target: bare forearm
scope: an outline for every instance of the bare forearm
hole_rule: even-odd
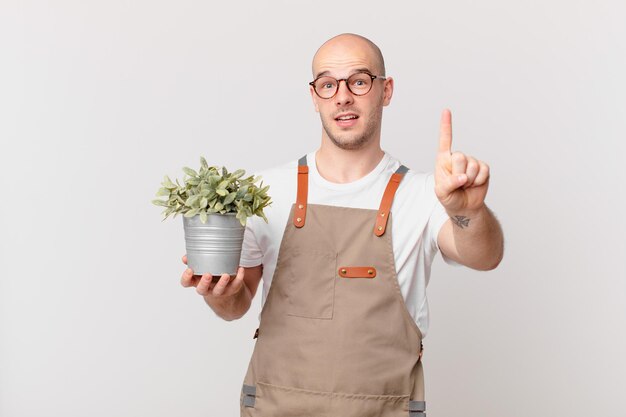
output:
[[[207,304],[218,316],[227,321],[235,320],[240,318],[247,312],[251,305],[252,297],[250,291],[246,285],[243,285],[240,291],[228,297],[215,297],[210,294],[203,297]]]
[[[463,263],[471,268],[481,270],[491,270],[498,266],[503,256],[503,233],[500,224],[491,211],[485,204],[482,208],[476,211],[470,211],[455,213],[448,213],[451,219],[454,239],[457,252]]]

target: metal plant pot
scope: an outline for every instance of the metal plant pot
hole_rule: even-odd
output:
[[[195,275],[210,273],[215,277],[227,273],[234,276],[237,271],[240,259],[245,228],[236,217],[236,213],[229,213],[223,214],[215,213],[208,215],[207,222],[202,224],[199,214],[192,217],[182,217],[184,229],[188,267],[192,269]]]

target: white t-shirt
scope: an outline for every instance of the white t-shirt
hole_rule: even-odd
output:
[[[391,210],[393,214],[392,239],[398,282],[408,310],[425,337],[429,323],[426,290],[434,257],[439,250],[437,242],[438,232],[449,217],[434,193],[434,177],[432,173],[416,172],[409,168],[396,191]],[[272,198],[272,205],[263,209],[269,223],[258,216],[248,218],[245,229],[240,266],[251,267],[263,264],[262,307],[265,302],[273,277],[280,245],[291,207],[296,200],[297,188],[297,158],[291,162],[255,173],[262,176],[263,185],[269,185],[268,195]],[[402,163],[386,152],[376,167],[364,177],[349,183],[333,183],[320,176],[315,163],[315,150],[306,155],[309,168],[308,203],[378,210],[382,196],[390,177]],[[461,266],[441,253],[445,263]]]

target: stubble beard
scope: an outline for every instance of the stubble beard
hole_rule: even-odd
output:
[[[334,133],[333,130],[325,120],[321,117],[323,128],[329,138],[335,146],[345,150],[357,150],[366,146],[374,137],[377,128],[381,125],[382,115],[382,105],[380,108],[376,109],[371,117],[367,118],[364,130],[362,134],[357,134],[349,132],[338,132]],[[335,119],[331,119],[330,124],[334,123]]]

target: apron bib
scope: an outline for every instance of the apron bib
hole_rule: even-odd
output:
[[[382,198],[379,210],[354,208],[307,203],[308,185],[308,167],[305,156],[299,160],[297,201],[292,206],[280,246],[276,268],[255,335],[256,342],[245,377],[240,398],[241,417],[425,417],[424,385],[422,363],[422,334],[407,309],[397,281],[391,234],[391,207],[394,195],[407,169],[402,165],[391,177]]]

